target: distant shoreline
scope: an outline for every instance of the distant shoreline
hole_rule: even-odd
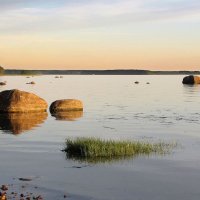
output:
[[[113,70],[29,70],[11,69],[5,69],[3,75],[177,75],[200,74],[200,71],[157,71],[143,70],[127,69],[121,70],[123,69],[117,70],[119,69]]]

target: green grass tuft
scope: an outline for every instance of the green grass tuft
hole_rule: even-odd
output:
[[[66,147],[64,150],[67,154],[68,159],[69,158],[77,158],[80,160],[108,160],[128,157],[135,156],[142,154],[148,155],[152,153],[159,154],[165,154],[170,152],[176,145],[177,144],[158,142],[160,143],[154,143],[138,141],[123,141],[105,140],[94,138],[78,138],[74,140],[70,139],[66,139]]]

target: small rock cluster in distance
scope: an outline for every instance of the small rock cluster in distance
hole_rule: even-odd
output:
[[[25,84],[37,84],[33,81],[29,82]]]
[[[141,83],[138,81],[133,82],[136,84],[137,84]],[[150,84],[150,82],[146,82],[146,84]]]

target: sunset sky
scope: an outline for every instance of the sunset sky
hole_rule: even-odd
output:
[[[200,70],[200,0],[47,0],[0,0],[0,65],[6,68],[35,69],[126,69],[130,68],[135,69],[166,70]]]

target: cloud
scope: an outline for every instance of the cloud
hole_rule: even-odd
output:
[[[200,20],[200,2],[196,0],[192,0],[188,1],[184,0],[131,0],[100,1],[78,0],[71,1],[57,0],[58,1],[49,0],[47,5],[44,0],[36,0],[32,1],[22,0],[0,0],[0,31],[8,33],[11,32],[43,31],[41,32],[50,31],[64,31],[68,30],[99,27],[110,26],[129,23],[130,24],[159,20],[175,20],[187,16],[188,18],[195,15],[198,20]]]

